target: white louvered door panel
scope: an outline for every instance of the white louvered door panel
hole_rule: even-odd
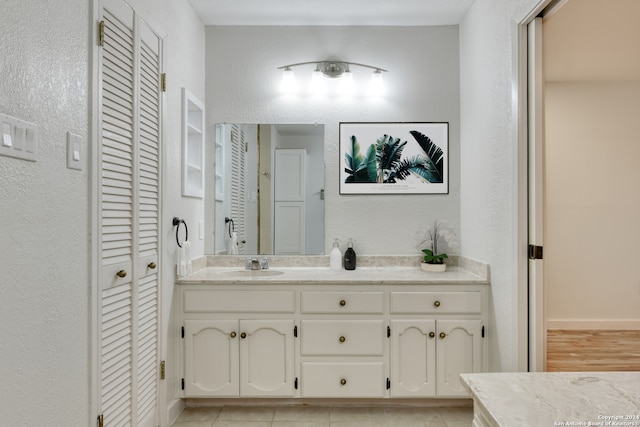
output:
[[[231,130],[231,184],[230,205],[231,217],[234,221],[234,226],[238,236],[238,240],[242,241],[246,239],[245,228],[245,212],[246,190],[245,184],[246,164],[246,143],[244,131],[240,126],[233,124]],[[241,244],[238,247],[239,254],[245,254],[245,246]]]
[[[161,111],[160,77],[161,73],[161,40],[124,0],[104,0],[102,14],[104,25],[104,42],[100,51],[100,109],[99,192],[99,249],[100,267],[98,329],[98,387],[99,407],[105,426],[154,426],[158,425],[159,301],[158,255],[159,251],[159,182]]]
[[[159,283],[157,269],[159,249],[159,184],[160,124],[161,116],[160,111],[161,41],[145,22],[140,21],[140,67],[139,72],[140,84],[138,158],[139,177],[138,182],[139,234],[138,250],[140,279],[138,285],[138,320],[137,421],[137,426],[157,426],[157,420],[159,325]]]
[[[134,328],[133,322],[134,308],[133,272],[134,214],[134,133],[135,129],[134,94],[135,69],[134,64],[134,11],[121,2],[106,2],[103,14],[105,33],[102,55],[101,108],[101,174],[99,210],[100,214],[100,253],[102,270],[100,283],[99,344],[99,395],[102,415],[107,426],[131,426],[134,415],[132,400]]]

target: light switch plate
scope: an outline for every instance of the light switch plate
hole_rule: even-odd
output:
[[[82,142],[82,138],[78,135],[74,134],[70,132],[67,132],[67,168],[72,169],[79,170],[83,170]]]
[[[39,129],[35,124],[0,113],[0,155],[16,158],[29,161],[37,161],[37,148]]]

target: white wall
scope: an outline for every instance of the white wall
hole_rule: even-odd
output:
[[[0,19],[0,112],[35,123],[40,129],[38,162],[32,163],[0,156],[0,305],[0,379],[0,410],[3,425],[39,425],[45,420],[56,425],[75,426],[93,425],[96,414],[91,413],[90,366],[95,356],[90,354],[90,325],[95,314],[90,311],[91,292],[90,285],[90,171],[87,166],[81,171],[66,169],[66,132],[71,131],[84,137],[84,159],[90,165],[88,148],[95,143],[89,125],[91,81],[89,60],[94,47],[89,44],[95,29],[95,18],[90,9],[91,1],[72,0],[51,4],[33,0],[3,0]],[[162,357],[173,356],[166,343],[176,261],[170,216],[177,215],[187,219],[197,237],[197,220],[202,218],[202,200],[185,200],[180,195],[180,90],[184,85],[204,100],[204,27],[186,0],[139,0],[130,2],[165,38],[165,70],[168,74],[168,90],[164,97],[166,117],[165,140],[163,236],[165,243],[162,259],[163,299]],[[203,242],[195,241],[195,255],[202,254]],[[169,380],[169,401],[175,385]],[[173,366],[168,362],[170,379]]]
[[[491,322],[488,336],[491,348],[490,370],[514,371],[523,368],[519,364],[518,353],[520,341],[528,338],[518,334],[518,281],[517,258],[522,249],[518,244],[518,160],[513,81],[514,69],[515,23],[544,0],[476,0],[460,24],[460,59],[461,127],[461,225],[462,255],[489,263],[491,267]]]
[[[346,247],[347,237],[355,238],[355,249],[358,254],[418,254],[416,233],[437,218],[451,222],[457,231],[459,220],[460,157],[459,142],[459,75],[458,30],[456,26],[425,27],[252,27],[207,26],[206,31],[207,106],[210,129],[214,123],[319,123],[325,125],[325,252],[329,250],[333,237],[339,237]],[[366,196],[362,195],[340,196],[338,186],[338,134],[340,121],[446,121],[450,122],[450,195]],[[334,97],[318,99],[303,96],[293,99],[283,96],[279,90],[282,72],[276,68],[286,64],[326,58],[335,58],[380,66],[390,71],[384,75],[387,94],[386,99],[376,102],[362,96],[348,101]],[[312,73],[311,68],[297,70],[299,77],[304,72]],[[369,77],[369,71],[359,76],[354,68],[354,77]]]
[[[0,352],[0,412],[3,425],[40,425],[45,419],[58,425],[87,426],[89,402],[89,310],[88,168],[79,171],[66,169],[66,132],[70,131],[84,138],[83,157],[87,161],[88,113],[88,71],[89,5],[85,0],[72,0],[44,6],[40,0],[3,0],[0,16],[0,112],[35,123],[39,128],[38,161],[33,163],[0,156]]]
[[[545,285],[547,321],[553,324],[569,321],[575,327],[585,324],[591,327],[598,321],[604,321],[601,327],[608,328],[611,320],[633,320],[636,326],[640,323],[638,304],[640,289],[637,261],[640,257],[640,201],[639,194],[640,124],[640,84],[633,82],[546,82],[545,89]]]

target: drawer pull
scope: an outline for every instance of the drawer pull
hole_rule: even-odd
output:
[[[231,332],[230,335],[231,338],[235,338],[236,336],[236,332]]]
[[[440,339],[444,339],[446,336],[447,335],[443,332],[442,331],[439,335]]]
[[[115,274],[120,278],[125,278],[127,276],[127,272],[124,270],[120,270]]]
[[[433,338],[435,337],[435,333],[433,331],[429,333],[429,338]]]
[[[242,332],[244,333],[241,333],[240,337],[243,339],[247,338],[246,337],[246,333]]]
[[[435,306],[433,307],[440,307],[441,304],[440,301],[436,300],[433,305]]]
[[[150,262],[147,267],[150,269],[154,269],[156,268],[156,264],[154,262]]]
[[[339,304],[342,308],[343,307],[346,305],[346,300],[342,299],[343,300],[340,300]]]
[[[342,378],[340,381],[340,385],[344,386],[345,384],[346,386],[347,380],[344,378]]]
[[[340,336],[339,341],[340,343],[344,343],[346,340],[347,339],[343,336]]]

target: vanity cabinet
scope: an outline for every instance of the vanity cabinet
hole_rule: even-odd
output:
[[[483,291],[435,292],[395,292],[390,293],[391,331],[391,397],[464,397],[468,395],[460,380],[460,374],[484,371],[482,350],[483,324]],[[404,317],[401,320],[393,317]]]
[[[229,290],[212,291],[191,289],[181,293],[184,317],[181,335],[183,342],[184,375],[181,381],[185,397],[291,397],[295,396],[294,379],[294,336],[296,329],[292,315],[294,310],[294,291],[263,291]]]
[[[252,283],[216,284],[180,284],[176,300],[181,308],[177,316],[185,334],[180,345],[183,383],[182,397],[289,397],[312,398],[402,398],[469,397],[459,379],[460,373],[485,372],[487,363],[484,341],[487,299],[487,287],[480,284],[374,284],[270,283],[256,281]]]
[[[301,325],[301,397],[384,397],[387,365],[385,361],[386,349],[386,322],[384,318],[385,293],[381,291],[309,291],[303,290],[300,297],[302,318]]]

